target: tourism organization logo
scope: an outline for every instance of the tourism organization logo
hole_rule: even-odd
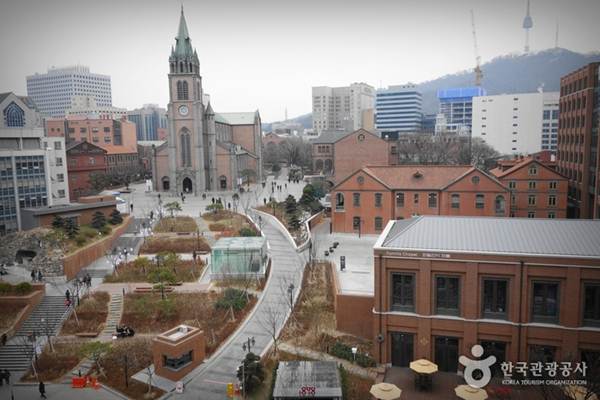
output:
[[[479,388],[479,389],[485,387],[490,382],[492,375],[491,367],[496,361],[496,357],[492,355],[480,360],[474,360],[462,355],[459,358],[459,363],[465,367],[464,373],[464,377],[467,384],[472,387]],[[471,347],[471,352],[474,357],[479,358],[482,356],[484,351],[481,345],[477,344]],[[475,371],[481,371],[481,375],[478,379],[475,375]]]
[[[502,382],[505,385],[518,385],[522,386],[531,385],[586,385],[587,381],[585,379],[588,368],[586,362],[544,362],[539,361],[537,362],[518,362],[513,364],[512,362],[503,362],[499,365],[503,375]],[[471,355],[477,359],[472,359],[466,356],[461,355],[458,362],[465,367],[464,372],[464,378],[467,384],[474,388],[481,389],[490,383],[492,376],[492,372],[491,367],[496,363],[497,358],[493,355],[480,359],[484,352],[483,346],[477,344],[471,347]]]

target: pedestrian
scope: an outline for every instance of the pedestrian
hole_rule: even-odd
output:
[[[10,375],[11,375],[9,370],[5,369],[4,370],[4,377],[6,381],[6,384],[9,385],[10,385]]]
[[[185,203],[185,196],[182,196],[182,203]]]
[[[70,301],[70,292],[68,288],[65,293],[65,295],[67,302]]]
[[[215,198],[213,197],[211,198],[212,204],[215,204]]]
[[[88,272],[87,274],[86,272],[86,284],[88,288],[91,287],[91,277]]]
[[[263,198],[263,202],[265,206],[267,203],[267,199],[265,198]]]
[[[42,380],[41,382],[40,380],[38,388],[39,389],[40,397],[45,398],[47,398],[45,392],[46,394],[45,385]]]
[[[134,206],[132,202],[130,205],[130,212],[133,213],[133,210]]]
[[[161,195],[159,192],[158,197],[159,202],[161,199]]]
[[[3,386],[4,381],[5,379],[4,370],[0,370],[0,387]]]
[[[154,212],[152,211],[150,211],[150,220],[153,220],[154,214]]]
[[[5,346],[7,341],[7,335],[8,334],[4,333],[1,338],[1,342],[2,346]]]
[[[232,203],[228,202],[228,207],[229,211],[231,208],[231,204]]]
[[[42,282],[43,278],[43,275],[41,270],[38,270],[37,280],[40,282]]]
[[[32,268],[31,275],[32,282],[35,282],[36,278],[36,271],[37,270],[33,269]]]
[[[285,183],[285,188],[287,191],[287,183]]]

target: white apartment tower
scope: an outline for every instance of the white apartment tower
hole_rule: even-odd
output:
[[[530,154],[544,150],[556,150],[557,140],[559,105],[558,107],[559,92],[536,92],[534,93],[506,94],[489,96],[473,97],[472,133],[473,137],[479,137],[503,155]]]
[[[313,122],[313,129],[318,134],[326,130],[353,131],[364,127],[363,120],[363,111],[374,108],[375,92],[373,87],[365,83],[354,83],[347,87],[334,87],[320,86],[312,88]]]
[[[87,66],[73,66],[62,68],[50,68],[46,73],[27,76],[27,94],[34,102],[40,112],[46,116],[62,118],[71,106],[73,96],[90,96],[94,98],[98,107],[112,107],[111,82],[110,76],[92,73]]]

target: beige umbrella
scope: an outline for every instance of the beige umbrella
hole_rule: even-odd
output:
[[[568,385],[563,388],[565,395],[574,400],[598,400],[598,397],[593,393],[589,391],[585,387],[574,385]]]
[[[392,400],[399,399],[402,391],[396,385],[388,383],[383,382],[374,385],[371,387],[370,392],[374,397],[380,400]]]
[[[434,363],[428,360],[424,359],[420,359],[410,363],[410,369],[420,374],[432,374],[438,371],[438,366]]]
[[[484,400],[488,398],[487,392],[482,389],[472,387],[468,385],[460,385],[455,388],[455,394],[460,398],[466,400]]]

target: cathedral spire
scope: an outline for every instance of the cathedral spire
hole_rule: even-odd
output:
[[[187,57],[192,56],[194,52],[191,45],[191,40],[189,35],[182,4],[179,26],[178,30],[178,34],[176,38],[175,55],[178,57]]]

